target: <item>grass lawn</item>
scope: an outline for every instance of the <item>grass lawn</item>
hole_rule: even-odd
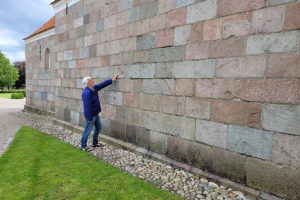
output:
[[[45,134],[29,127],[22,127],[18,132],[14,140],[7,151],[0,158],[0,199],[7,199],[11,200],[20,199],[81,199],[118,200],[149,199],[154,200],[158,199],[167,200],[179,200],[181,197],[159,189],[155,186],[123,172],[119,169],[96,158],[56,138]]]
[[[11,98],[11,94],[13,93],[0,93],[0,97],[7,98]]]

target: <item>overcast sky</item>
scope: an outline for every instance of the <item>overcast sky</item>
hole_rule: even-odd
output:
[[[11,63],[15,61],[21,61],[25,60],[25,44],[22,39],[30,35],[34,32],[50,19],[54,16],[54,11],[51,5],[48,5],[54,0],[1,0],[0,15],[0,49],[5,56],[10,59]]]

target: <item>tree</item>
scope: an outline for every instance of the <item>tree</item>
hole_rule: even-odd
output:
[[[18,74],[18,70],[11,65],[9,59],[5,57],[3,53],[0,50],[0,87],[9,87],[13,85],[14,85],[15,81],[18,80],[19,75]]]
[[[19,75],[19,79],[15,82],[15,86],[18,90],[21,86],[22,88],[24,84],[25,85],[26,76],[25,61],[17,61],[13,63],[14,67],[18,70]]]

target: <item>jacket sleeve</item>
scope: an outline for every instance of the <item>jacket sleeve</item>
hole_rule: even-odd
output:
[[[84,116],[88,119],[86,120],[91,121],[93,120],[92,115],[92,96],[89,94],[83,93],[82,97],[84,106]]]
[[[94,88],[98,91],[112,84],[112,79],[109,79],[101,83],[94,86]]]

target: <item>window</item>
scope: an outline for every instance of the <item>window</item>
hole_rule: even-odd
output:
[[[50,52],[49,48],[46,48],[45,55],[45,70],[51,69],[50,68]]]

